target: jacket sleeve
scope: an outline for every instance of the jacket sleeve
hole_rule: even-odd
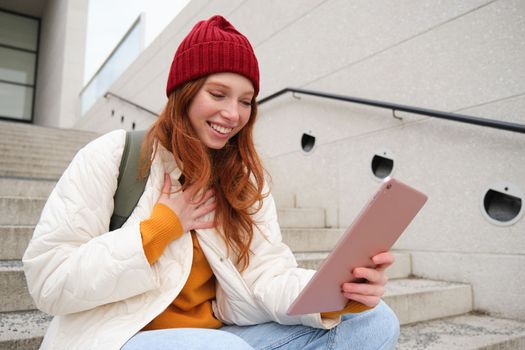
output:
[[[157,281],[144,253],[138,222],[109,232],[109,223],[113,210],[113,196],[116,189],[120,162],[125,142],[125,133],[122,129],[107,134],[93,141],[79,151],[58,182],[47,201],[28,247],[23,257],[23,264],[29,291],[37,307],[48,314],[61,315],[87,310],[102,305],[129,298],[156,287]]]
[[[312,314],[296,316],[288,316],[286,312],[292,302],[312,277],[316,271],[298,268],[296,260],[290,248],[282,242],[280,227],[278,223],[276,205],[270,193],[264,200],[262,208],[255,216],[258,229],[254,233],[254,240],[251,246],[252,253],[249,266],[242,274],[243,278],[264,310],[268,313],[269,318],[281,324],[303,324],[311,327],[328,329],[337,325],[340,321],[340,317],[330,318],[321,318],[321,314]]]

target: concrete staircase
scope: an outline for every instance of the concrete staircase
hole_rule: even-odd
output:
[[[43,128],[28,125],[0,122],[0,238],[2,243],[0,247],[0,349],[37,349],[51,317],[36,310],[28,293],[20,261],[47,197],[61,173],[78,149],[97,135],[91,133]],[[398,349],[516,349],[525,348],[525,323],[494,318],[472,312],[472,291],[470,285],[420,279],[412,276],[410,252],[396,252],[396,264],[387,271],[391,279],[388,285],[385,300],[397,314],[403,326]],[[326,256],[342,233],[341,229],[325,228],[324,209],[314,209],[281,208],[279,214],[284,239],[293,249],[301,266],[315,269]]]
[[[78,149],[96,137],[95,133],[47,128],[24,124],[4,122],[0,121],[0,242],[0,315],[0,349],[38,349],[38,348],[51,317],[36,310],[28,293],[22,267],[21,258],[32,235],[34,228],[47,197],[62,173],[66,168]]]

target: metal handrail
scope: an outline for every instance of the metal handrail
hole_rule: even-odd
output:
[[[482,118],[461,114],[444,112],[435,110],[409,106],[387,102],[380,101],[327,93],[309,90],[287,87],[256,102],[260,105],[288,92],[303,94],[349,102],[381,108],[391,109],[396,117],[394,112],[399,111],[417,114],[459,122],[477,125],[510,131],[521,133],[525,133],[525,125],[521,124]]]
[[[114,97],[135,107],[151,114],[157,117],[158,115],[158,113],[156,113],[148,109],[137,104],[122,97],[111,92],[107,92],[104,94],[104,98],[113,97]]]

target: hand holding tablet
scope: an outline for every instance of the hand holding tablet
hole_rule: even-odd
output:
[[[336,311],[343,309],[348,301],[342,291],[343,284],[357,280],[351,273],[356,267],[375,268],[376,264],[371,258],[389,250],[419,211],[427,200],[426,195],[395,179],[387,178],[354,221],[345,232],[329,255],[321,265],[316,273],[291,305],[287,312],[290,315]],[[380,255],[377,259],[382,260]]]

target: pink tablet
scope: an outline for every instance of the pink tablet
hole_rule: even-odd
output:
[[[319,268],[316,273],[295,300],[287,311],[288,315],[293,315],[324,312],[341,310],[345,307],[348,301],[341,293],[341,285],[352,280],[351,271],[357,267],[374,267],[371,257],[379,253],[388,251],[417,214],[427,200],[427,196],[420,192],[397,180],[390,178],[386,178],[377,191],[337,243],[335,247]]]

